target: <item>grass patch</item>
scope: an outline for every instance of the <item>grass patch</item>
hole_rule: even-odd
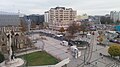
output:
[[[35,52],[28,54],[20,56],[19,57],[23,58],[27,61],[26,65],[27,63],[27,66],[36,66],[47,65],[51,65],[56,64],[60,61],[49,54],[44,51],[40,52],[40,51],[37,52]]]

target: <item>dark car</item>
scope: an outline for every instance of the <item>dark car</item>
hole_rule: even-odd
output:
[[[90,44],[88,42],[84,41],[75,40],[77,41],[72,41],[73,44],[79,46],[89,46]]]
[[[115,40],[112,39],[108,41],[111,42],[116,43],[117,42],[116,38]]]

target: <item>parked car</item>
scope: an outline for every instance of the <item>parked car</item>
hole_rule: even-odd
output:
[[[115,40],[112,39],[108,41],[111,42],[116,43],[117,42],[116,38]]]
[[[66,41],[62,41],[60,44],[60,45],[67,46],[68,46],[68,42]]]
[[[120,44],[120,41],[115,42],[119,44]]]
[[[116,40],[108,40],[111,42],[120,44],[120,40],[114,39]]]
[[[62,37],[64,35],[57,35],[57,37]]]

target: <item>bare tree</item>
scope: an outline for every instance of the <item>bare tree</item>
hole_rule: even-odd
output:
[[[29,29],[27,29],[27,24],[25,24],[24,20],[20,19],[20,31],[25,32]]]
[[[79,26],[76,22],[74,22],[71,24],[70,25],[67,29],[67,30],[71,35],[72,36],[76,33],[78,32],[80,27]]]
[[[36,28],[36,23],[34,22],[31,23],[31,28],[34,29]]]
[[[66,31],[65,30],[64,27],[61,27],[59,31],[60,32],[62,33]]]
[[[81,23],[79,30],[83,32],[83,35],[85,31],[86,33],[89,29],[89,24],[85,23],[83,23],[82,25]]]

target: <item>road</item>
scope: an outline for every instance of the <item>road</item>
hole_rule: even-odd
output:
[[[105,57],[100,56],[99,54],[101,53],[107,55],[108,55],[107,51],[108,47],[104,47],[104,46],[97,45],[97,38],[98,34],[96,31],[94,36],[93,34],[90,38],[90,40],[86,38],[86,41],[90,42],[91,39],[90,47],[91,45],[93,47],[92,52],[91,50],[92,55],[89,59],[89,63],[91,64],[81,65],[83,66],[79,65],[84,62],[84,52],[86,51],[82,50],[82,56],[81,56],[77,59],[72,58],[70,64],[69,62],[68,67],[84,67],[82,66],[87,67],[106,67],[106,65],[111,64],[113,64],[115,61]],[[86,59],[85,61],[87,61]],[[84,38],[83,37],[83,39],[84,39]]]
[[[35,46],[39,48],[43,48],[42,47],[44,41],[44,50],[50,54],[58,59],[63,60],[69,58],[73,57],[72,56],[68,50],[66,50],[70,47],[66,47],[61,45],[60,44],[61,41],[55,39],[50,37],[42,36],[43,37],[47,39],[45,40],[43,40],[43,42],[40,40],[37,41],[37,43],[35,43]]]
[[[60,41],[50,37],[48,37],[44,36],[48,39],[43,41],[45,42],[45,47],[46,48],[44,48],[47,52],[60,59],[61,59],[61,60],[66,58],[69,57],[71,61],[70,62],[67,66],[70,67],[81,67],[84,65],[80,66],[79,65],[84,62],[84,54],[85,50],[80,50],[82,51],[82,55],[78,58],[76,59],[71,56],[70,52],[67,51],[67,48],[69,47],[62,46],[58,43],[62,42]],[[97,45],[97,38],[98,34],[96,30],[95,35],[92,35],[88,38],[83,37],[85,38],[81,38],[81,40],[84,40],[90,42],[90,47],[91,45],[92,49],[90,52],[92,54],[89,55],[91,55],[89,59],[89,63],[91,63],[87,65],[87,64],[83,66],[86,67],[106,67],[106,65],[111,64],[113,64],[115,61],[105,57],[103,57],[99,55],[100,53],[108,55],[107,51],[108,47],[104,47],[104,46]],[[38,41],[38,45],[40,45],[40,41]],[[86,52],[86,56],[87,55],[89,52]],[[80,38],[79,36],[78,39]]]

